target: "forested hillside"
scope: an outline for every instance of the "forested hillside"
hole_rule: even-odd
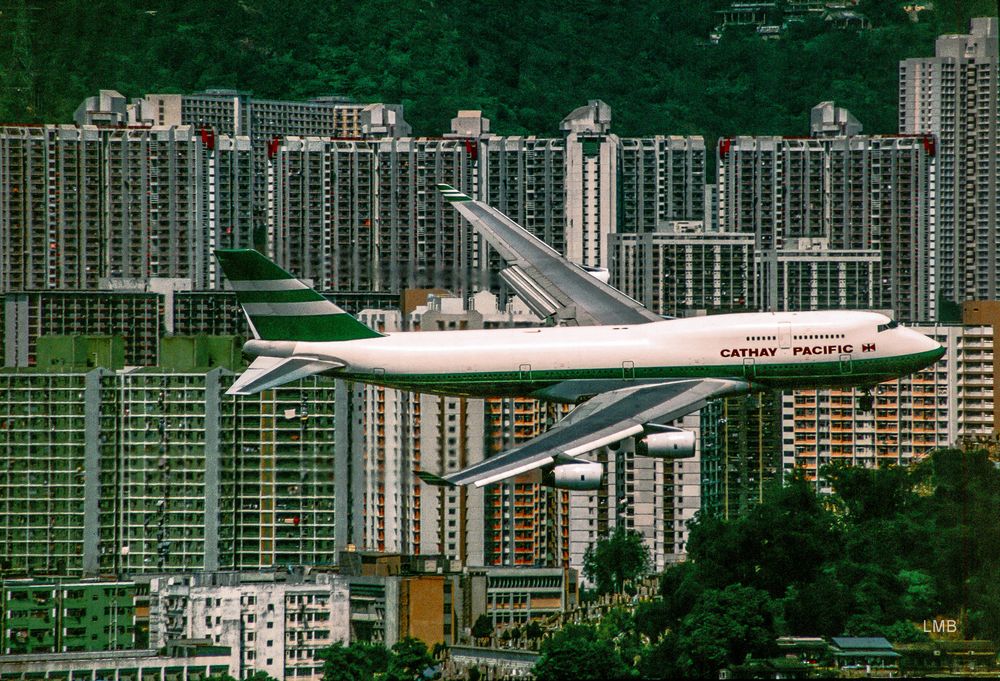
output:
[[[323,94],[345,94],[360,100],[402,102],[416,134],[441,134],[458,108],[482,109],[500,133],[554,134],[563,115],[590,99],[601,98],[613,107],[613,129],[620,134],[805,134],[809,108],[830,98],[851,110],[872,133],[896,131],[897,63],[903,57],[932,55],[934,38],[942,32],[966,32],[969,17],[997,13],[994,0],[942,0],[912,23],[894,1],[863,0],[858,8],[874,22],[871,30],[837,29],[818,19],[795,24],[778,40],[763,41],[748,29],[728,30],[718,45],[707,43],[723,0],[578,0],[572,4],[537,0],[337,0],[324,2],[273,0],[8,0],[0,5],[0,122],[69,122],[79,101],[101,88],[113,88],[130,97],[152,92],[189,92],[211,87],[239,87],[262,97],[301,99]]]

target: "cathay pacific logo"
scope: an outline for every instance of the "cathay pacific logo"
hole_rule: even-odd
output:
[[[855,350],[855,346],[851,344],[831,344],[828,345],[796,346],[791,348],[793,356],[803,356],[852,354]],[[778,348],[773,347],[755,348],[738,347],[740,348],[723,348],[720,352],[720,356],[726,358],[757,358],[774,357],[777,353]],[[861,352],[873,352],[877,349],[875,343],[867,343],[861,346]]]

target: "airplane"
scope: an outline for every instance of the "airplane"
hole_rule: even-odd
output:
[[[437,185],[441,194],[509,264],[500,275],[536,313],[559,325],[527,328],[381,333],[366,326],[255,250],[219,248],[214,252],[249,321],[254,338],[245,342],[244,353],[255,358],[226,394],[252,394],[318,373],[402,390],[465,397],[527,396],[546,401],[579,405],[546,432],[525,443],[456,472],[419,471],[422,480],[435,485],[485,485],[528,474],[551,487],[575,490],[600,489],[603,465],[580,457],[588,452],[635,437],[637,454],[671,459],[694,456],[695,433],[665,424],[703,407],[710,400],[768,389],[860,386],[869,390],[877,383],[916,372],[938,360],[945,352],[940,344],[880,313],[857,311],[761,312],[682,318],[662,318],[608,284],[605,277],[575,265],[499,211],[446,185]]]

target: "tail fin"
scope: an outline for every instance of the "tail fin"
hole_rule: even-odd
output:
[[[256,338],[268,340],[315,341],[343,341],[378,337],[382,335],[363,324],[255,250],[245,249],[216,249],[215,254],[241,305]]]

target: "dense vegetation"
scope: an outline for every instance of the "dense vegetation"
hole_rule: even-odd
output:
[[[412,637],[405,637],[387,650],[382,644],[357,642],[348,645],[338,642],[318,653],[316,659],[324,661],[322,681],[365,681],[377,678],[383,681],[414,681],[418,679],[437,678],[434,661],[424,643]]]
[[[596,591],[601,594],[623,592],[628,584],[645,576],[650,571],[651,561],[648,550],[639,532],[618,527],[606,538],[598,541],[586,550],[584,558],[583,572],[588,581],[595,585]]]
[[[860,7],[874,22],[870,31],[836,29],[819,20],[792,25],[781,40],[763,41],[750,31],[729,30],[717,46],[706,41],[726,0],[585,0],[567,5],[536,0],[384,0],[309,2],[272,0],[54,0],[44,3],[10,0],[0,16],[0,114],[0,121],[69,122],[78,103],[101,88],[113,88],[130,97],[152,92],[190,92],[215,86],[252,90],[257,96],[292,99],[339,93],[363,100],[402,102],[416,134],[441,134],[458,108],[482,109],[500,133],[554,134],[563,115],[594,97],[607,101],[614,111],[613,129],[621,135],[672,134],[802,134],[808,131],[808,110],[819,101],[833,99],[850,109],[873,134],[896,131],[897,63],[903,57],[933,55],[933,41],[939,33],[967,31],[969,17],[997,13],[993,0],[940,0],[915,23],[906,19],[897,0],[862,0]]]
[[[541,681],[578,678],[671,678],[689,676],[717,678],[719,668],[742,664],[749,655],[759,658],[774,655],[774,638],[783,634],[825,636],[885,636],[895,642],[918,641],[926,636],[915,623],[940,617],[960,619],[964,637],[1000,640],[1000,525],[996,521],[996,508],[1000,507],[1000,471],[984,451],[942,450],[912,468],[843,468],[830,471],[836,494],[821,498],[802,480],[775,491],[771,498],[741,519],[700,518],[693,527],[689,543],[689,561],[670,568],[662,579],[662,600],[641,605],[634,614],[616,612],[598,627],[569,627],[544,643],[536,677]]]

